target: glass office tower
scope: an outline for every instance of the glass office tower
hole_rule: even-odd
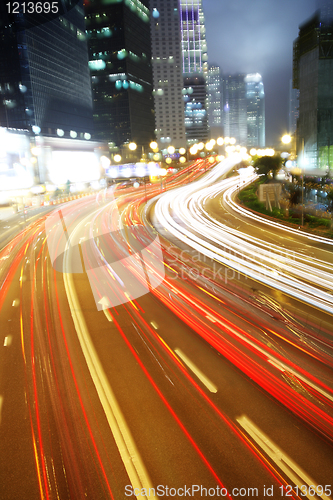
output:
[[[265,147],[265,99],[264,88],[261,75],[255,73],[253,74],[236,74],[225,77],[224,82],[224,93],[225,97],[224,114],[224,132],[227,137],[235,137],[237,144],[248,147]]]
[[[247,74],[244,80],[246,89],[246,103],[247,125],[247,147],[258,147],[262,148],[265,147],[265,98],[264,87],[261,76],[260,74],[257,73],[253,74]]]
[[[224,80],[224,97],[225,101],[224,110],[224,130],[225,136],[235,138],[237,143],[243,146],[247,146],[247,110],[246,95],[245,74],[236,74],[234,75],[228,75]]]
[[[179,4],[178,0],[150,0],[151,14],[152,58],[153,73],[156,133],[156,137],[160,147],[171,145],[177,148],[186,146],[185,124],[184,113],[183,90],[182,56],[180,30]]]
[[[29,14],[11,14],[3,1],[0,5],[0,126],[29,130],[47,135],[57,135],[58,131],[63,136],[84,137],[89,138],[92,132],[92,99],[90,77],[88,67],[88,55],[85,33],[83,5],[82,0],[73,2],[67,0],[61,3],[62,8],[58,15],[51,19],[45,18],[43,22],[30,22]]]
[[[148,145],[155,136],[152,69],[151,62],[151,46],[149,0],[122,0],[115,2],[106,2],[102,0],[96,0],[92,2],[86,2],[86,29],[88,38],[89,54],[89,65],[92,81],[94,116],[95,138],[120,146],[125,143],[131,141],[143,146]]]
[[[289,118],[288,133],[291,135],[295,134],[297,127],[297,123],[299,115],[299,90],[293,88],[292,78],[290,81],[289,88],[289,112],[288,116]]]
[[[207,46],[205,32],[204,17],[201,0],[180,0],[180,15],[182,46],[182,60],[184,80],[185,122],[187,141],[189,144],[207,140],[208,136],[207,93],[206,89],[208,72],[208,63]]]
[[[327,8],[316,12],[312,18],[300,26],[298,38],[294,41],[294,56],[293,87],[299,90],[299,114],[297,132],[297,147],[298,155],[301,160],[301,168],[310,169],[320,168],[324,172],[333,169],[333,88],[332,82],[333,68],[333,28],[332,9]]]
[[[207,99],[208,107],[207,105],[209,128],[211,138],[216,138],[223,135],[223,128],[222,124],[223,116],[223,106],[222,77],[221,70],[218,65],[214,64],[209,66],[207,82]]]

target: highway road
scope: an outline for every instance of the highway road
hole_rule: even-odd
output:
[[[204,176],[205,162],[199,162],[184,174],[171,176],[166,182],[167,192],[162,194],[160,184],[135,189],[125,185],[65,204],[35,220],[0,251],[0,333],[0,379],[1,499],[96,499],[210,497],[243,498],[332,498],[333,444],[332,332],[330,311],[320,309],[321,327],[314,326],[319,309],[287,294],[290,305],[299,304],[299,316],[295,317],[279,305],[276,288],[270,296],[267,283],[257,283],[255,293],[249,278],[225,273],[226,266],[191,250],[189,235],[175,238],[157,219],[158,204],[173,191],[174,195],[195,186],[194,180],[214,184],[224,177],[229,165],[217,165]],[[211,206],[202,205],[212,219],[222,190]],[[327,286],[307,280],[307,285],[326,293]],[[177,214],[173,220],[197,235],[197,229],[181,222]],[[319,298],[329,306],[326,294]],[[330,270],[323,269],[322,281]],[[304,310],[312,319],[304,320]]]

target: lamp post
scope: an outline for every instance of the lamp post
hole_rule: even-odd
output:
[[[135,153],[137,149],[137,145],[135,142],[131,142],[127,144],[127,147],[130,152],[128,157],[126,153],[126,159],[130,161],[136,161],[137,153]]]
[[[290,144],[291,140],[291,136],[288,134],[284,134],[286,135],[283,135],[281,139],[282,143],[286,145]]]
[[[298,162],[299,167],[294,171],[295,175],[297,169],[297,175],[300,173],[302,177],[301,190],[302,190],[301,195],[301,204],[302,208],[301,213],[301,224],[303,227],[304,223],[304,178],[305,168],[304,147],[304,138],[302,138],[302,144],[301,148],[300,159]]]
[[[328,146],[327,163],[328,170],[327,174],[329,178],[330,166],[330,138],[328,135],[327,140]]]
[[[155,153],[158,152],[159,147],[158,146],[157,142],[156,141],[152,141],[150,144],[150,147]]]
[[[301,157],[302,165],[302,209],[301,224],[303,227],[304,223],[304,138],[302,138],[302,159]]]
[[[39,161],[39,156],[41,152],[41,149],[37,146],[33,146],[31,149],[31,154],[33,155],[31,158],[31,163],[33,163],[34,167],[34,173],[35,181],[36,179],[39,185],[41,182],[40,168]]]
[[[188,150],[191,156],[196,156],[198,152],[201,148],[201,144],[199,149],[199,144],[193,144]],[[190,169],[189,164],[187,167],[188,169],[186,183],[189,183],[189,176],[190,172],[189,167]]]
[[[145,192],[145,205],[147,202],[147,197],[146,182],[146,176],[144,176],[144,180]]]
[[[205,148],[207,152],[208,157],[210,153],[213,149],[215,144],[215,141],[213,140],[211,140],[205,144]],[[205,160],[205,173],[207,169],[207,165]]]
[[[167,170],[164,168],[160,168],[159,174],[160,178],[161,186],[161,192],[163,192],[163,177],[167,174]]]

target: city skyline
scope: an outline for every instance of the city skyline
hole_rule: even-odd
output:
[[[315,12],[317,5],[316,0],[295,0],[291,2],[284,0],[278,3],[273,0],[253,0],[250,10],[249,5],[245,0],[237,0],[227,4],[218,0],[203,0],[203,8],[205,19],[209,64],[217,64],[221,67],[223,74],[246,73],[258,72],[262,75],[266,96],[266,144],[278,144],[280,136],[288,130],[289,81],[292,76],[293,52],[293,41],[298,37],[298,27],[306,21]]]

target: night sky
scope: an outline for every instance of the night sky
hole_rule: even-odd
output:
[[[203,0],[203,6],[205,18],[209,63],[216,63],[221,67],[224,74],[243,73],[260,73],[263,77],[266,99],[266,145],[278,145],[279,137],[288,130],[288,115],[289,81],[292,76],[293,42],[298,35],[298,26],[314,14],[316,7],[316,0]]]

